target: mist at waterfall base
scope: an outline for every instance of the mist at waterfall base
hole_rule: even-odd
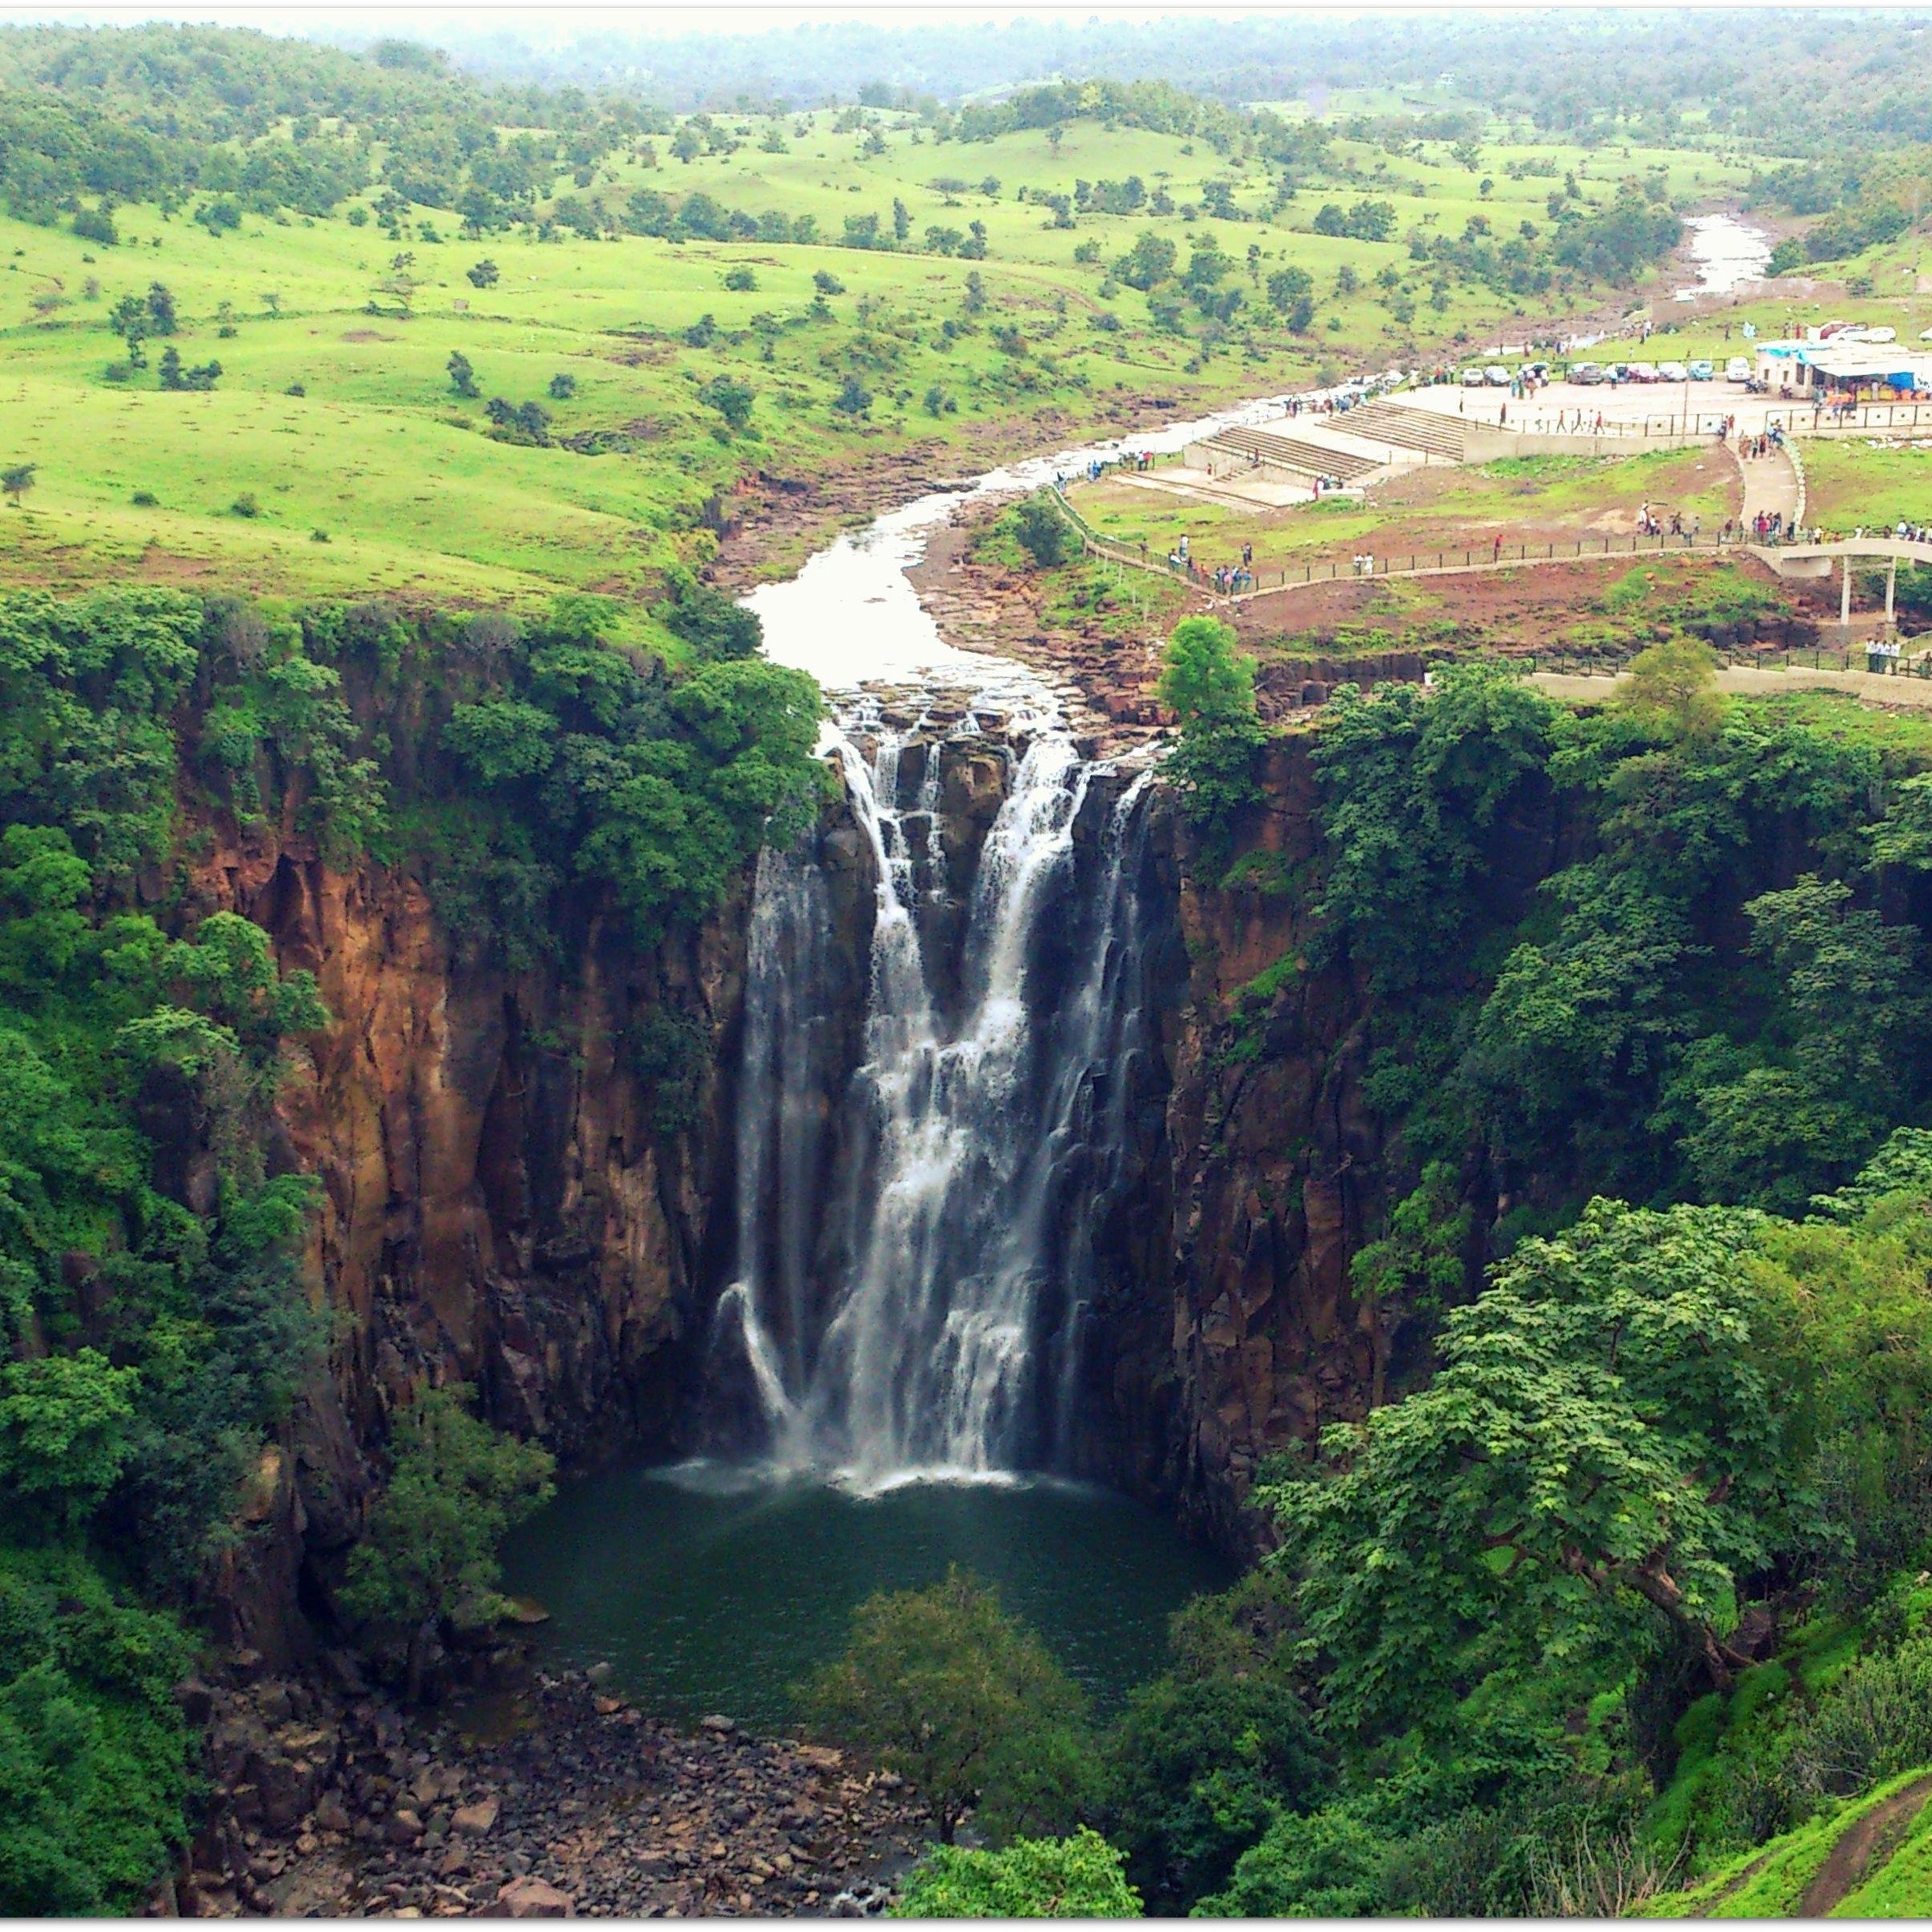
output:
[[[555,1504],[514,1535],[506,1550],[506,1587],[551,1612],[538,1634],[538,1661],[551,1670],[611,1664],[613,1685],[648,1710],[691,1721],[716,1711],[761,1729],[796,1723],[789,1688],[844,1648],[852,1608],[875,1590],[924,1587],[956,1563],[997,1584],[1005,1607],[1034,1628],[1105,1715],[1128,1688],[1163,1667],[1166,1618],[1195,1593],[1227,1587],[1236,1573],[1233,1563],[1191,1544],[1161,1515],[1108,1491],[1050,1480],[976,1484],[912,1484],[866,1496],[806,1477],[774,1479],[769,1471],[697,1463],[667,1469],[613,1471],[564,1484]]]

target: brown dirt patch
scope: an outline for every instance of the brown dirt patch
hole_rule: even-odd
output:
[[[1626,555],[1604,559],[1537,564],[1426,576],[1363,580],[1346,577],[1253,597],[1226,612],[1243,640],[1253,647],[1331,637],[1343,630],[1385,630],[1413,644],[1426,642],[1434,631],[1466,645],[1492,648],[1547,649],[1594,614],[1592,608],[1616,583],[1640,565],[1653,579],[1654,597],[1662,602],[1685,594],[1709,564],[1707,560],[1662,557],[1638,559]],[[1763,568],[1747,559],[1737,566],[1756,574]]]
[[[401,339],[398,336],[369,328],[357,328],[344,332],[341,339],[344,341],[351,343],[381,342],[392,342]]]

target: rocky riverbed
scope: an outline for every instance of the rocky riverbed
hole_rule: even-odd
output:
[[[184,1695],[208,1722],[207,1770],[214,1806],[185,1875],[155,1899],[153,1911],[209,1917],[496,1917],[870,1916],[926,1843],[927,1810],[899,1781],[828,1748],[749,1734],[722,1715],[687,1731],[646,1715],[601,1688],[599,1670],[561,1678],[535,1674],[454,1709],[414,1716],[366,1690],[345,1659],[330,1677],[189,1685]]]

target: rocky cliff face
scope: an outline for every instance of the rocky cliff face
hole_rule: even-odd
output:
[[[371,864],[332,870],[298,838],[271,836],[217,847],[196,872],[196,910],[236,909],[270,931],[283,968],[313,970],[334,1023],[299,1056],[278,1101],[271,1160],[316,1175],[323,1188],[308,1267],[312,1294],[339,1315],[327,1379],[301,1403],[284,1446],[266,1460],[249,1508],[262,1533],[246,1543],[224,1600],[236,1639],[279,1656],[302,1637],[297,1602],[311,1601],[357,1532],[386,1412],[424,1385],[471,1381],[491,1418],[582,1461],[631,1447],[663,1451],[675,1439],[679,1355],[702,1315],[730,1113],[729,1046],[743,993],[744,893],[699,929],[645,952],[594,902],[573,907],[553,971],[513,975],[460,953],[411,876]],[[667,1131],[662,1083],[637,1046],[653,1016],[672,1015],[691,1063],[678,1070],[687,1125]]]
[[[1311,969],[1311,880],[1319,852],[1315,781],[1305,735],[1278,738],[1269,751],[1262,804],[1249,816],[1234,886],[1208,890],[1195,881],[1191,835],[1170,795],[1158,800],[1152,843],[1170,930],[1156,954],[1165,1106],[1141,1127],[1141,1188],[1106,1224],[1116,1276],[1133,1284],[1103,1309],[1088,1348],[1081,1460],[1087,1470],[1180,1511],[1202,1534],[1232,1547],[1253,1546],[1266,1530],[1245,1504],[1263,1459],[1363,1412],[1418,1364],[1406,1333],[1382,1323],[1352,1289],[1350,1265],[1398,1195],[1414,1182],[1407,1156],[1362,1092],[1379,1003],[1368,986],[1345,971]],[[1504,827],[1487,892],[1517,916],[1560,857],[1554,813],[1539,807],[1525,822]],[[1477,1197],[1477,1236],[1467,1259],[1473,1281],[1485,1259],[1480,1236],[1496,1204]]]

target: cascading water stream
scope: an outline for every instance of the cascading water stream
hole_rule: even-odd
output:
[[[1139,1042],[1139,903],[1133,878],[1146,776],[1134,779],[1108,809],[1096,873],[1084,896],[1076,890],[1075,828],[1098,773],[1057,723],[1032,720],[975,872],[961,951],[960,1018],[943,1025],[919,937],[919,894],[943,894],[944,853],[938,831],[939,745],[928,739],[914,807],[928,822],[923,886],[900,807],[902,740],[868,716],[876,748],[869,763],[845,734],[834,745],[877,883],[862,1048],[837,1122],[811,1101],[832,1017],[821,988],[830,914],[824,880],[806,857],[769,852],[761,864],[754,905],[739,1124],[739,1278],[720,1302],[720,1340],[734,1326],[778,1463],[835,1470],[857,1486],[877,1488],[913,1475],[985,1477],[1051,1459],[1063,1430],[1097,1221],[1121,1167],[1128,1063]],[[1052,927],[1071,921],[1087,946],[1084,966],[1071,976],[1042,970]]]

